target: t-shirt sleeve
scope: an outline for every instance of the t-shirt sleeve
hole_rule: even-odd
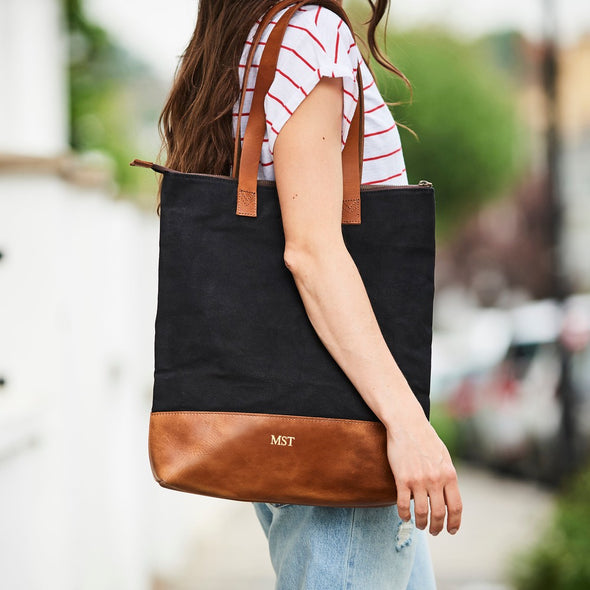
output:
[[[286,30],[278,57],[276,74],[264,101],[266,120],[266,131],[270,153],[274,154],[274,143],[281,129],[291,115],[320,80],[322,76],[342,78],[343,92],[342,149],[347,138],[350,125],[358,100],[359,92],[357,80],[357,69],[362,58],[352,33],[346,23],[336,14],[327,8],[308,4],[293,15]]]

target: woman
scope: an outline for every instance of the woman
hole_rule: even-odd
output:
[[[398,130],[346,23],[326,7],[308,3],[293,14],[281,46],[275,78],[265,99],[266,133],[257,177],[276,181],[285,236],[284,260],[295,281],[310,320],[323,343],[386,428],[388,459],[397,484],[398,505],[384,508],[327,508],[256,503],[255,509],[269,542],[271,558],[280,590],[347,588],[357,590],[404,589],[429,590],[435,587],[425,533],[426,526],[434,536],[445,527],[453,535],[460,526],[462,507],[456,473],[447,449],[430,424],[385,343],[360,276],[342,238],[341,223],[343,189],[341,153],[361,90],[365,103],[363,184],[408,184]],[[258,23],[276,0],[201,0],[196,28],[160,120],[169,167],[181,171],[230,175],[235,133],[244,133],[262,49],[281,13],[264,30],[246,86],[244,117],[238,131],[237,114],[246,58]],[[375,28],[388,8],[388,0],[370,1],[373,13],[369,28],[369,46],[374,57],[395,75],[404,76],[383,57],[375,43]],[[360,66],[364,89],[357,88],[356,69]]]

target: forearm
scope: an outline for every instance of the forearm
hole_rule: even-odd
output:
[[[323,343],[375,414],[388,428],[392,428],[402,414],[405,421],[414,419],[418,421],[425,419],[425,415],[393,357],[383,337],[358,270],[343,243],[326,248],[326,244],[316,250],[299,251],[291,254],[287,260],[311,322]]]
[[[275,143],[275,171],[285,235],[285,262],[293,275],[309,317],[321,340],[370,407],[387,428],[387,455],[396,484],[398,513],[405,521],[411,518],[410,502],[413,496],[415,503],[416,526],[426,528],[429,510],[431,514],[431,531],[434,535],[443,528],[445,510],[448,506],[448,530],[454,532],[459,527],[462,508],[455,469],[447,449],[436,433],[400,371],[381,333],[362,280],[342,238],[342,216],[343,182],[341,148],[342,88],[338,79],[323,77],[285,124]]]

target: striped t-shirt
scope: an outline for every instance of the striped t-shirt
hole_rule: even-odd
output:
[[[364,146],[362,184],[407,185],[407,178],[399,133],[391,113],[384,101],[346,23],[331,10],[314,4],[308,4],[298,9],[291,18],[285,33],[279,54],[275,78],[265,98],[266,128],[258,175],[258,179],[275,180],[273,162],[274,143],[281,129],[290,116],[323,76],[343,78],[343,89],[342,149],[345,143],[358,98],[357,69],[360,63],[363,84],[365,116],[364,127]],[[243,142],[258,69],[263,49],[273,27],[288,7],[279,12],[263,33],[254,56],[247,85],[241,124],[241,138]],[[239,70],[240,82],[242,86],[248,53],[259,21],[257,21],[250,31],[241,56]],[[237,100],[233,110],[233,132],[235,137],[239,104]]]

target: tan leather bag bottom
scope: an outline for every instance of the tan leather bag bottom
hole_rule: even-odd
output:
[[[396,501],[395,482],[387,461],[385,428],[380,422],[261,414],[186,411],[152,412],[149,427],[149,456],[153,475],[161,486],[181,491],[236,500],[346,507],[356,506],[363,507],[393,505]]]

